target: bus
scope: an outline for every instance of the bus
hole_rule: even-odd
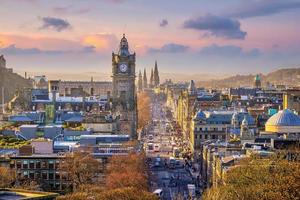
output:
[[[160,145],[159,144],[155,144],[154,147],[154,152],[159,152],[160,150]]]
[[[154,150],[154,144],[152,143],[148,143],[147,148],[148,152],[153,152]]]

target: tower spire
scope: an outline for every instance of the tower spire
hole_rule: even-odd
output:
[[[138,91],[141,92],[143,88],[143,82],[141,70],[139,70],[138,81]]]
[[[148,88],[148,84],[146,72],[146,69],[144,69],[143,80],[143,89]]]
[[[154,80],[153,67],[151,70],[150,83],[149,87],[152,88],[153,88],[154,84]]]
[[[160,82],[159,78],[159,74],[158,70],[157,61],[155,61],[154,74],[154,86],[157,87],[158,86]]]

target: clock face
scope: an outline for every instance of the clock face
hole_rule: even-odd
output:
[[[126,72],[128,68],[126,64],[121,64],[119,67],[120,71],[122,72]]]

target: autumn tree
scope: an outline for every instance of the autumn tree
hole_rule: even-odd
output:
[[[151,106],[151,99],[149,95],[145,92],[139,92],[137,96],[137,101],[138,119],[138,128],[140,129],[144,127],[151,119],[151,110],[150,112]]]
[[[135,188],[121,188],[117,189],[107,189],[109,190],[99,189],[86,191],[82,190],[78,191],[78,192],[63,196],[56,198],[59,200],[87,200],[91,199],[96,200],[158,200],[157,196],[149,192],[145,191],[141,191]],[[98,188],[96,187],[91,187],[94,188]]]
[[[148,183],[147,180],[147,169],[145,165],[145,155],[143,154],[130,153],[129,155],[125,156],[113,156],[109,161],[106,172],[106,187],[109,188],[115,189],[120,188],[132,187],[141,190],[147,190]]]
[[[88,199],[99,200],[155,200],[159,199],[152,193],[147,191],[148,187],[147,174],[147,168],[145,164],[145,160],[146,158],[145,154],[129,153],[131,154],[120,156],[112,156],[109,160],[105,172],[105,185],[98,185],[93,182],[87,181],[83,181],[86,183],[78,183],[76,189],[74,192],[58,198],[60,200],[84,200]],[[67,159],[64,164],[66,168],[71,168],[70,170],[74,176],[73,180],[78,180],[76,173],[81,171],[72,168],[78,168],[77,162],[74,163],[74,155],[70,161]],[[88,166],[85,166],[83,170],[88,170]],[[84,163],[87,161],[79,161]],[[79,158],[75,160],[80,160]],[[70,163],[66,165],[65,163]],[[77,171],[75,173],[72,171]]]
[[[65,158],[63,160],[59,167],[61,171],[66,173],[66,175],[72,186],[74,192],[80,185],[88,184],[91,184],[99,182],[99,175],[102,171],[101,165],[100,162],[93,158],[89,153],[90,152],[81,153],[83,152],[72,152],[74,153],[67,154]]]
[[[255,200],[274,200],[281,199],[279,200],[299,199],[300,195],[300,162],[291,162],[285,159],[278,158],[266,159],[250,158],[242,161],[240,165],[231,169],[226,173],[225,180],[225,184],[207,190],[204,195],[204,200],[232,200],[239,199],[244,200],[248,199]]]
[[[10,187],[14,183],[16,179],[16,175],[15,171],[7,167],[0,167],[0,188]]]

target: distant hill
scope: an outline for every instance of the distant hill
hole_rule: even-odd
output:
[[[267,74],[259,74],[261,77],[262,85],[267,85],[265,84],[269,83],[277,85],[284,85],[299,86],[300,84],[300,66],[299,68],[295,68],[281,69],[271,72]],[[256,74],[250,74],[248,75],[237,75],[226,78],[220,79],[216,79],[208,81],[196,81],[197,86],[200,87],[211,87],[216,88],[216,87],[220,88],[221,87],[242,87],[253,86]]]
[[[19,91],[23,91],[25,89],[23,88],[28,88],[32,87],[32,82],[30,79],[26,79],[16,73],[12,72],[12,69],[0,68],[0,105],[2,102],[1,103],[2,97],[2,86],[4,86],[4,96],[5,102],[6,102],[12,99],[18,90]]]

